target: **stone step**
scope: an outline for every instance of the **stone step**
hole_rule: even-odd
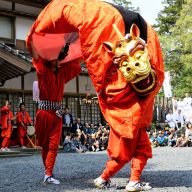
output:
[[[22,157],[31,156],[34,154],[30,153],[18,153],[12,154],[14,153],[6,153],[8,154],[3,153],[5,154],[0,154],[0,158],[5,158],[18,157]]]
[[[22,149],[19,147],[12,147],[11,146],[10,151],[6,151],[2,152],[0,150],[0,158],[11,157],[17,157],[30,156],[34,154],[40,154],[42,149],[40,147],[34,148],[30,148]],[[63,151],[64,150],[60,147],[59,146],[58,153],[62,153]]]
[[[32,153],[40,153],[41,152],[41,148],[28,148],[24,149],[20,149],[20,152],[23,153],[29,153],[27,152]]]
[[[20,154],[20,151],[14,151],[10,150],[12,151],[5,151],[1,152],[3,151],[0,152],[0,156],[3,155],[7,154],[5,155],[10,155],[14,154],[12,155],[16,154]]]

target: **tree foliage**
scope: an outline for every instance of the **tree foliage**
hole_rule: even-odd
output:
[[[113,0],[114,3],[118,5],[122,6],[128,9],[136,12],[140,12],[140,9],[137,7],[133,7],[131,1],[127,0]]]
[[[181,11],[184,0],[165,0],[161,3],[164,4],[164,8],[163,10],[159,12],[158,17],[156,20],[157,22],[156,26],[155,24],[154,27],[159,30],[158,31],[160,35],[171,35],[171,30],[170,32],[171,27],[173,27],[178,19],[180,15],[180,11]]]
[[[165,70],[170,71],[171,75],[171,81],[173,93],[178,96],[183,96],[187,92],[191,92],[192,88],[191,77],[192,79],[192,19],[192,0],[167,0],[163,2],[167,4],[164,9],[159,14],[157,20],[157,25],[155,26],[160,36],[160,41],[164,56]]]
[[[175,26],[171,29],[174,38],[177,40],[175,50],[180,53],[179,55],[178,62],[178,66],[180,69],[179,73],[179,78],[177,78],[173,79],[173,83],[175,88],[176,88],[176,93],[180,94],[184,94],[184,92],[191,92],[192,90],[192,0],[186,0],[182,7],[181,13],[179,18],[177,21]]]

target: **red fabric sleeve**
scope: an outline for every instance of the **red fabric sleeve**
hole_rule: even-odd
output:
[[[27,123],[32,124],[32,122],[30,116],[28,112],[26,112],[26,117],[27,115],[26,119],[27,117]]]
[[[17,113],[17,118],[16,119],[17,123],[21,124],[22,120],[22,117],[20,112]]]
[[[44,63],[42,59],[40,57],[37,61],[34,59],[33,58],[32,63],[34,67],[38,74],[42,74],[44,70]]]
[[[62,65],[62,73],[65,79],[65,84],[72,79],[78,75],[79,75],[80,71],[81,73],[81,68],[79,62],[79,60],[77,60],[67,63],[64,64],[66,65]]]
[[[1,109],[1,113],[4,114],[8,112],[9,110],[10,109],[6,106],[3,106]]]

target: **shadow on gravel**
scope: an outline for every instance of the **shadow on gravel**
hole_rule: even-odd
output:
[[[179,170],[170,170],[163,171],[164,170],[160,171],[145,171],[142,177],[142,179],[148,182],[150,182],[153,187],[157,188],[174,187],[192,187],[192,170],[183,170],[185,171]]]
[[[33,157],[9,159],[9,161],[4,162],[5,166],[0,167],[1,174],[0,175],[0,191],[7,192],[63,192],[67,191],[76,192],[95,192],[100,190],[95,189],[93,183],[94,179],[98,177],[101,173],[105,165],[107,158],[106,153],[93,153],[91,154],[59,154],[56,164],[55,171],[55,177],[60,179],[61,183],[59,186],[48,185],[44,186],[42,182],[43,178],[43,167],[40,156]],[[164,170],[158,171],[153,169],[154,164],[149,164],[148,168],[143,173],[142,180],[150,183],[153,188],[157,188],[182,187],[188,187],[191,192],[192,184],[192,170]],[[123,191],[127,182],[129,174],[130,167],[128,163],[117,175],[112,178],[112,182],[121,187],[118,190],[112,189],[112,191]],[[99,191],[103,192],[103,190]]]
[[[176,171],[149,171],[144,173],[146,174],[143,174],[142,180],[150,182],[150,185],[154,188],[162,188],[166,189],[167,188],[184,187],[191,188],[192,186],[192,182],[190,178],[192,178],[192,171],[180,171],[174,170]],[[83,177],[80,175],[76,177],[72,178],[61,178],[61,185],[59,186],[54,186],[50,185],[44,186],[41,183],[36,189],[36,190],[41,191],[53,191],[57,192],[70,191],[86,191],[84,192],[91,191],[100,191],[94,188],[93,182],[94,180],[98,175],[91,171],[88,173],[89,176],[83,176]],[[108,191],[124,191],[125,187],[127,183],[127,179],[126,174],[121,173],[116,176],[112,178],[112,183],[118,185],[117,190],[113,188],[112,188]],[[93,173],[90,175],[90,172]],[[118,182],[121,181],[120,183]]]

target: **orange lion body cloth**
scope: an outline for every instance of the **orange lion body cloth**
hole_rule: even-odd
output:
[[[27,39],[27,45],[30,51],[34,52],[32,39],[34,34],[56,34],[78,32],[82,54],[79,58],[84,61],[88,69],[89,74],[97,93],[100,106],[102,112],[111,129],[108,148],[108,154],[112,159],[108,161],[107,166],[101,177],[106,180],[117,172],[124,164],[133,159],[131,174],[131,180],[139,180],[142,171],[148,158],[152,157],[151,146],[145,129],[150,126],[152,118],[154,98],[163,83],[164,75],[164,70],[162,54],[158,39],[156,34],[150,25],[143,20],[139,15],[131,12],[127,15],[108,3],[95,0],[70,0],[66,1],[54,0],[49,3],[36,20]],[[155,78],[156,85],[152,92],[144,96],[140,96],[133,88],[130,82],[127,81],[120,70],[113,64],[114,53],[106,50],[103,42],[110,42],[114,44],[119,40],[119,36],[113,28],[114,23],[124,37],[129,31],[133,23],[137,24],[141,34],[141,38],[144,38],[147,48],[151,67],[155,72],[156,80]],[[127,18],[125,22],[125,14]],[[66,68],[66,73],[69,71]]]

